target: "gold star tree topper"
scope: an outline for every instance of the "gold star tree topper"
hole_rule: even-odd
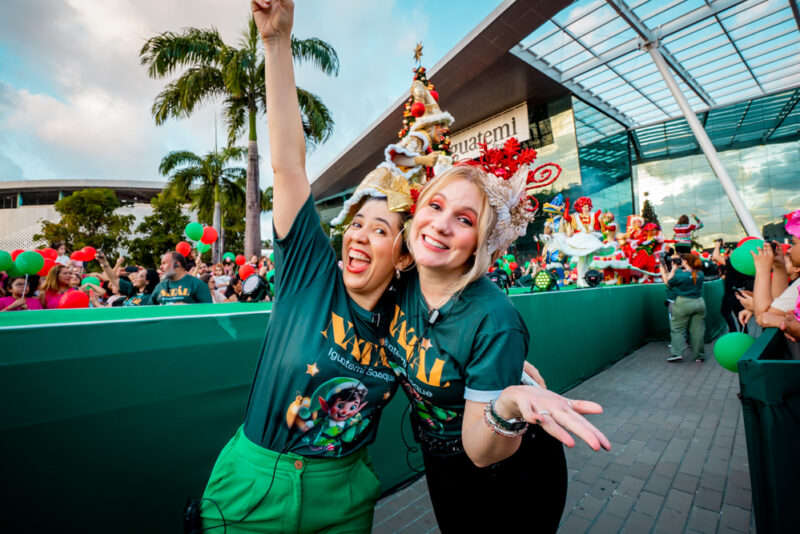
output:
[[[414,52],[413,56],[417,64],[421,63],[421,58],[423,54],[423,46],[421,42],[418,42],[414,50]]]

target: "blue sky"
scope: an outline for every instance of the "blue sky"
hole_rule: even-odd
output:
[[[209,105],[190,119],[172,120],[157,128],[150,114],[153,99],[167,81],[149,79],[138,62],[138,52],[146,38],[164,31],[184,28],[217,26],[225,41],[235,42],[246,23],[250,3],[245,0],[196,0],[190,3],[155,0],[4,0],[0,25],[0,181],[28,179],[104,179],[159,180],[158,163],[169,151],[187,149],[201,154],[214,148],[214,118],[220,108]],[[430,68],[498,5],[500,0],[468,0],[443,2],[364,0],[296,0],[295,34],[300,37],[316,36],[330,42],[339,54],[341,69],[338,78],[328,78],[309,68],[297,68],[297,84],[321,96],[332,112],[336,125],[332,139],[309,156],[309,176],[314,177],[393,102],[407,90],[411,81],[412,49],[417,40],[425,44],[423,64]],[[271,183],[265,125],[259,131],[263,188]],[[219,142],[225,142],[220,125]]]

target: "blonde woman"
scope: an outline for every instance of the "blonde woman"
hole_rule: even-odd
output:
[[[562,513],[566,489],[566,466],[560,440],[570,446],[575,444],[567,429],[582,438],[595,450],[611,448],[608,440],[579,414],[603,411],[596,403],[566,399],[544,389],[520,385],[520,374],[528,351],[529,332],[510,300],[483,275],[491,264],[523,229],[529,218],[527,200],[519,195],[519,183],[508,185],[478,167],[457,165],[431,181],[422,191],[406,241],[416,262],[416,270],[402,280],[388,338],[395,368],[403,388],[412,401],[412,423],[423,452],[427,481],[437,521],[442,532],[469,532],[522,529],[555,532]]]

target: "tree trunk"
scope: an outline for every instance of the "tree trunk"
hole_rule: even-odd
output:
[[[258,152],[255,123],[256,113],[255,109],[250,110],[250,133],[248,145],[247,164],[246,203],[246,222],[245,231],[244,254],[248,261],[251,255],[255,254],[260,257],[261,251],[260,218],[261,213],[260,204],[261,197],[259,183]]]

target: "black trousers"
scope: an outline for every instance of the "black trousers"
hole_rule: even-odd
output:
[[[556,533],[565,505],[567,485],[567,466],[562,444],[537,426],[531,425],[524,437],[518,451],[509,458],[486,468],[477,468],[465,453],[443,457],[423,453],[428,487],[439,528],[443,534],[471,532],[519,532]]]

